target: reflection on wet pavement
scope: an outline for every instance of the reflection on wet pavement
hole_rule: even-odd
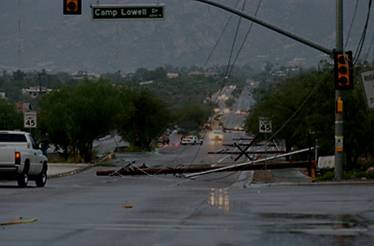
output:
[[[368,222],[358,215],[342,214],[335,215],[321,214],[307,214],[285,213],[263,213],[259,214],[263,219],[263,227],[267,230],[273,232],[289,232],[310,234],[319,235],[353,236],[364,234],[368,231]]]
[[[230,210],[230,203],[228,189],[218,188],[211,188],[210,191],[208,202],[210,206],[222,209],[226,212],[229,212]]]

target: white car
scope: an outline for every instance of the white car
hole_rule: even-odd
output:
[[[186,145],[188,144],[193,145],[197,144],[201,145],[203,144],[203,140],[199,138],[198,137],[193,135],[189,135],[189,136],[182,137],[181,141],[181,145]]]
[[[32,137],[29,133],[20,131],[0,131],[0,179],[9,180],[17,180],[19,186],[26,187],[29,180],[35,180],[37,187],[44,187],[47,180],[47,171],[48,167],[47,165],[48,159],[36,145],[36,144]]]

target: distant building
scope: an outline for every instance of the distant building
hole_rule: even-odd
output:
[[[167,78],[170,79],[175,79],[179,77],[179,73],[167,73]]]
[[[86,71],[79,71],[72,74],[73,79],[77,80],[92,79],[96,79],[100,78],[100,75],[95,73],[89,73]]]
[[[140,86],[144,85],[148,85],[153,83],[153,80],[151,80],[149,81],[139,82],[139,85],[142,85]]]
[[[287,70],[288,74],[294,74],[300,72],[302,68],[298,66],[289,66],[291,67],[287,67]]]
[[[296,58],[292,59],[292,60],[288,62],[288,67],[296,68],[296,67],[301,69],[302,68],[304,67],[305,59],[306,58]]]
[[[37,98],[38,96],[46,94],[52,91],[52,89],[49,89],[45,87],[33,86],[35,87],[23,88],[22,90],[22,94],[26,96],[30,96],[32,98]]]
[[[204,74],[205,77],[213,77],[217,76],[217,72],[212,68],[209,68],[209,70],[208,68]]]
[[[4,92],[0,92],[0,98],[2,99],[6,99],[6,93]]]
[[[187,74],[190,76],[203,76],[204,74],[204,72],[198,71],[192,71]]]
[[[193,76],[197,76],[212,77],[216,76],[217,74],[213,69],[209,69],[206,71],[201,71],[195,70],[188,73],[188,75],[192,77]]]
[[[286,75],[288,74],[284,71],[278,70],[273,72],[270,74],[274,77],[278,77],[280,78],[288,76]]]

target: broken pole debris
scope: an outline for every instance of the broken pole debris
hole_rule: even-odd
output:
[[[145,175],[177,174],[182,174],[184,177],[189,178],[206,174],[217,172],[232,171],[255,170],[277,169],[290,168],[307,168],[308,170],[316,168],[314,162],[308,161],[278,161],[274,162],[275,159],[298,154],[313,150],[315,148],[308,148],[288,153],[248,162],[231,165],[187,165],[175,167],[148,167],[145,165],[137,166],[133,164],[130,164],[117,170],[112,169],[106,170],[99,170],[96,172],[97,176],[122,176]]]

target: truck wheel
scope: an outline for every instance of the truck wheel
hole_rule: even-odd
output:
[[[17,182],[19,187],[26,187],[28,183],[29,179],[28,170],[29,172],[29,163],[27,160],[25,163],[24,170],[19,174],[17,178]]]
[[[47,179],[47,166],[45,165],[43,165],[43,168],[40,174],[36,177],[35,182],[37,187],[44,187],[46,185]]]
[[[27,172],[24,172],[20,174],[19,175],[17,179],[17,182],[19,187],[26,187],[28,183],[28,178],[29,180]]]

